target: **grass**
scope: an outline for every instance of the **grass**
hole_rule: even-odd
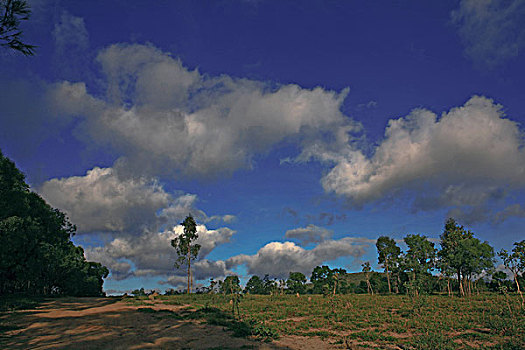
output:
[[[421,296],[415,299],[402,295],[338,295],[334,297],[324,297],[320,295],[305,295],[298,297],[290,295],[268,296],[245,295],[240,304],[240,315],[232,316],[231,297],[223,295],[191,295],[160,296],[151,301],[147,297],[125,298],[126,303],[139,307],[137,312],[148,313],[157,318],[174,318],[220,326],[239,337],[249,337],[267,341],[290,335],[320,338],[332,344],[348,344],[362,348],[386,348],[394,346],[405,349],[525,349],[525,310],[520,307],[520,299],[515,295],[483,294],[467,298],[449,297],[444,295]],[[0,297],[0,313],[36,307],[42,300],[37,298],[22,296]],[[156,304],[177,305],[183,307],[176,311],[152,309],[152,301]],[[12,325],[0,321],[0,333],[12,330]]]
[[[289,335],[316,336],[334,343],[341,343],[348,340],[360,346],[384,347],[395,345],[405,349],[525,349],[525,310],[519,307],[520,302],[516,296],[507,297],[496,294],[483,294],[467,298],[449,297],[444,295],[422,296],[415,298],[397,295],[338,295],[331,298],[318,295],[296,297],[291,295],[273,296],[246,295],[240,304],[241,320],[234,322],[243,322],[250,327],[243,334],[258,335],[267,339]],[[179,303],[179,305],[188,305],[201,310],[206,308],[220,311],[222,316],[231,314],[230,297],[221,295],[179,295],[155,301],[161,303]],[[206,322],[213,324],[214,320],[208,317]]]

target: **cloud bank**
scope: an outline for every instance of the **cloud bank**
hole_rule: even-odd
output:
[[[489,203],[505,198],[510,189],[522,188],[525,184],[525,152],[523,148],[523,136],[517,123],[505,117],[501,106],[486,97],[474,96],[461,107],[451,109],[440,117],[426,109],[414,109],[408,116],[390,120],[386,129],[384,138],[369,157],[360,150],[349,146],[336,151],[313,147],[306,155],[335,165],[321,180],[324,190],[347,198],[352,204],[357,206],[376,201],[408,194],[413,197],[413,210],[432,210],[450,207],[462,212],[482,212]]]
[[[287,140],[302,145],[323,140],[332,142],[356,127],[340,111],[341,105],[348,91],[339,93],[321,88],[305,89],[293,84],[276,86],[255,80],[233,78],[225,75],[211,77],[185,67],[179,60],[151,46],[118,44],[110,46],[99,53],[97,60],[101,66],[107,85],[106,96],[94,96],[89,94],[84,83],[63,82],[54,86],[49,93],[49,100],[55,113],[66,118],[81,116],[84,122],[82,131],[99,144],[109,144],[122,154],[120,165],[134,174],[177,174],[208,177],[250,167],[254,155],[268,152],[274,145]]]

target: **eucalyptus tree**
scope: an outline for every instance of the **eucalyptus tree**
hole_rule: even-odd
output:
[[[286,285],[289,291],[294,294],[298,293],[302,295],[305,291],[306,276],[303,273],[299,272],[289,272],[289,277],[286,282]]]
[[[409,285],[416,296],[419,292],[429,279],[431,271],[435,268],[436,250],[433,243],[428,240],[426,236],[415,234],[410,234],[405,237],[404,240],[408,248],[403,257],[403,265],[409,276]]]
[[[522,301],[522,305],[525,305],[525,301],[517,278],[525,272],[525,239],[520,242],[515,242],[511,253],[510,253],[503,249],[498,253],[499,257],[503,260],[504,266],[508,269],[513,273],[513,278],[515,282],[517,289]]]
[[[22,32],[20,28],[21,21],[25,21],[29,19],[31,12],[29,6],[25,0],[0,0],[0,46],[6,47],[20,52],[25,55],[33,55],[35,46],[23,43],[21,38]]]
[[[183,264],[187,264],[187,293],[190,294],[193,286],[192,285],[191,260],[195,260],[202,246],[194,242],[198,238],[196,222],[190,213],[181,224],[183,227],[183,233],[171,240],[171,244],[176,250],[178,257],[175,263],[175,268],[180,268]]]
[[[392,267],[396,267],[397,263],[398,265],[401,252],[401,249],[397,245],[394,239],[386,236],[382,236],[377,239],[376,243],[376,247],[378,252],[378,263],[382,265],[385,270],[386,275],[388,284],[388,290],[391,294],[391,277]]]
[[[368,261],[362,264],[362,272],[364,272],[366,280],[368,294],[374,294],[373,289],[370,282],[370,273],[372,270],[369,262]]]
[[[248,281],[245,287],[244,292],[244,293],[251,294],[265,294],[263,282],[259,276],[255,275],[253,275]]]
[[[13,162],[4,156],[0,150],[0,294],[23,293],[48,295],[53,294],[84,296],[102,296],[103,278],[107,277],[109,270],[98,263],[86,261],[83,249],[74,245],[70,238],[76,233],[76,228],[61,211],[50,206],[37,194],[30,191],[23,173],[18,170]]]
[[[449,218],[445,224],[444,232],[440,237],[441,250],[437,253],[440,260],[438,265],[443,274],[447,275],[454,271],[457,277],[459,288],[459,294],[463,296],[470,294],[472,289],[471,284],[473,276],[493,267],[494,261],[494,252],[492,247],[486,242],[482,243],[479,239],[475,238],[472,232],[457,224],[454,219]]]

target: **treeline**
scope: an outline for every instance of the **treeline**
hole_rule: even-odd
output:
[[[4,156],[0,150],[0,295],[19,293],[42,295],[103,296],[102,286],[103,280],[109,273],[108,269],[99,263],[86,261],[82,248],[74,245],[71,240],[76,231],[76,227],[70,223],[64,213],[51,207],[37,194],[29,190],[24,174],[17,169],[14,163]]]
[[[362,273],[349,273],[344,269],[338,268],[332,269],[327,266],[318,266],[314,268],[308,283],[306,276],[300,272],[290,272],[288,279],[275,279],[266,274],[263,278],[253,275],[242,290],[238,276],[228,276],[222,281],[211,280],[208,286],[198,288],[196,293],[221,293],[225,294],[242,293],[267,295],[272,294],[323,294],[327,295],[357,293],[404,294],[415,295],[437,293],[457,294],[461,296],[466,296],[484,291],[501,292],[518,292],[523,300],[521,288],[525,282],[525,240],[515,243],[511,252],[503,250],[498,253],[508,271],[512,273],[511,281],[505,272],[495,270],[495,250],[486,242],[481,242],[473,233],[457,223],[451,217],[446,223],[439,242],[440,250],[426,236],[413,234],[405,236],[403,240],[407,248],[403,253],[395,240],[387,236],[380,236],[376,243],[379,264],[383,268],[383,272],[373,272],[369,262],[362,263]],[[166,294],[176,294],[181,292],[170,290]]]

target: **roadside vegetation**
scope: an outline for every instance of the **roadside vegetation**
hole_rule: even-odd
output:
[[[445,295],[422,295],[415,297],[404,295],[337,295],[333,296],[311,295],[245,295],[239,306],[239,314],[231,312],[231,295],[217,294],[204,294],[160,296],[153,301],[144,296],[125,299],[130,304],[144,307],[141,312],[150,312],[161,318],[171,317],[204,320],[209,324],[223,326],[237,336],[252,337],[267,341],[289,336],[319,337],[328,343],[345,347],[420,349],[523,349],[525,345],[525,313],[520,305],[521,301],[518,295],[484,293],[468,298],[449,297]],[[165,304],[188,305],[183,313],[156,311],[150,307],[152,303]]]

